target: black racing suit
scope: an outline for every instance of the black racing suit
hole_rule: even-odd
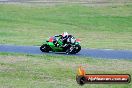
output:
[[[64,46],[68,43],[67,40],[69,37],[72,37],[72,35],[67,35],[69,36],[64,37],[61,35],[56,35],[53,37],[60,37],[60,38],[63,43],[62,47],[66,47]],[[58,43],[56,39],[54,39],[53,43],[54,43],[56,47],[58,47]]]
[[[61,36],[61,39],[63,43],[62,47],[65,47],[66,44],[68,44],[67,39],[73,36],[71,35],[69,35],[65,37]]]

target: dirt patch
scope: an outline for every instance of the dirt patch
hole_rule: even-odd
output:
[[[29,60],[26,58],[24,58],[20,56],[14,57],[16,56],[0,56],[0,58],[1,62],[6,63],[15,63],[25,61]]]

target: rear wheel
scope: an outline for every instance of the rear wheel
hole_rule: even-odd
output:
[[[44,52],[49,52],[51,49],[49,45],[45,44],[43,44],[40,48],[41,51]]]

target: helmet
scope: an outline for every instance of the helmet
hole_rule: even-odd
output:
[[[68,33],[66,32],[65,31],[62,35],[62,37],[68,37]]]

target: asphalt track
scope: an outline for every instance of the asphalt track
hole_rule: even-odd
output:
[[[90,57],[99,58],[114,59],[132,59],[132,50],[118,50],[102,49],[82,49],[79,53],[74,56],[81,56]],[[4,52],[17,53],[29,54],[38,55],[46,54],[59,55],[67,55],[64,53],[56,53],[52,52],[48,53],[43,53],[39,50],[39,46],[24,46],[8,45],[0,45],[0,52]]]

